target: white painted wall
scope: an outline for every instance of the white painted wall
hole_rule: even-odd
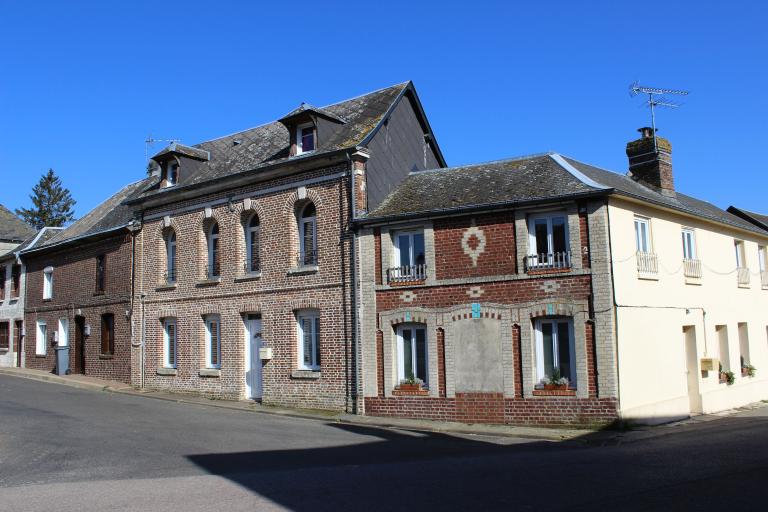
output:
[[[617,338],[619,361],[620,409],[623,417],[644,422],[655,422],[688,416],[690,411],[688,388],[684,326],[694,325],[698,360],[704,357],[720,358],[716,325],[727,325],[729,356],[737,381],[731,386],[720,384],[717,370],[704,375],[696,370],[701,397],[700,402],[704,413],[715,412],[768,398],[768,289],[762,288],[758,262],[758,245],[768,245],[768,238],[709,223],[620,198],[611,198],[609,205],[611,243],[617,310]],[[634,215],[650,217],[652,242],[659,261],[658,280],[638,279],[635,254]],[[688,283],[682,272],[682,226],[695,228],[698,259],[702,262],[702,277],[698,284]],[[750,363],[758,369],[755,378],[741,377],[740,363],[739,323],[746,323],[749,339]],[[734,237],[745,241],[747,263],[752,275],[749,287],[740,287],[737,283]]]
[[[15,346],[15,321],[24,319],[25,276],[25,268],[22,264],[20,283],[20,293],[17,299],[11,299],[12,274],[11,271],[15,258],[6,257],[0,263],[6,269],[5,296],[0,298],[0,322],[9,322],[10,342],[8,351],[0,350],[0,367],[5,367],[16,366],[16,352],[19,348]]]

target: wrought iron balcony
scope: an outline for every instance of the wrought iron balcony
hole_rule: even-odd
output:
[[[305,250],[307,251],[302,251],[297,254],[297,265],[301,267],[302,266],[310,266],[317,265],[318,261],[317,250]]]
[[[697,259],[684,259],[683,261],[684,273],[685,277],[692,278],[700,279],[702,276],[702,270],[701,261]]]
[[[636,254],[637,262],[637,267],[638,273],[643,274],[658,274],[658,256],[654,253],[642,252],[638,251]]]
[[[389,268],[387,272],[388,283],[400,283],[425,281],[427,274],[427,264],[418,264],[416,265],[408,265]]]
[[[527,255],[525,261],[527,271],[536,270],[570,269],[572,265],[571,260],[571,253],[569,250],[564,252],[546,253]]]
[[[737,267],[737,274],[738,284],[746,286],[750,284],[750,272],[748,268],[744,267]]]

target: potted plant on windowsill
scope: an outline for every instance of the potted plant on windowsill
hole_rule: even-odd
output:
[[[750,364],[742,364],[741,371],[742,377],[749,377],[751,378],[755,376],[756,372],[756,368]]]
[[[397,388],[398,391],[405,392],[414,393],[419,392],[423,390],[423,381],[413,376],[408,377],[408,378],[401,380]]]
[[[555,369],[552,374],[552,376],[545,376],[542,380],[543,388],[546,390],[565,390],[569,389],[569,381],[567,377],[562,376],[559,369]]]
[[[719,380],[720,384],[725,383],[730,386],[730,385],[734,384],[735,380],[735,376],[733,372],[729,370],[730,371],[723,371],[722,363],[719,366]]]

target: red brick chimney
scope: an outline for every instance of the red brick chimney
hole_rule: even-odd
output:
[[[653,129],[649,127],[643,127],[638,130],[641,134],[640,139],[627,143],[626,151],[629,161],[629,176],[645,185],[655,189],[665,196],[675,197],[672,168],[671,154],[672,150],[670,142],[666,139],[657,136],[654,143]]]

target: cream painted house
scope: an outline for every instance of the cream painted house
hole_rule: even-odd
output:
[[[676,192],[673,186],[670,143],[657,137],[655,152],[653,135],[646,129],[642,138],[627,145],[631,171],[625,177],[573,161],[574,165],[591,178],[616,190],[608,198],[609,235],[615,316],[615,336],[620,417],[632,421],[655,423],[699,413],[717,412],[768,398],[768,282],[765,269],[768,232],[762,227],[707,203]]]

